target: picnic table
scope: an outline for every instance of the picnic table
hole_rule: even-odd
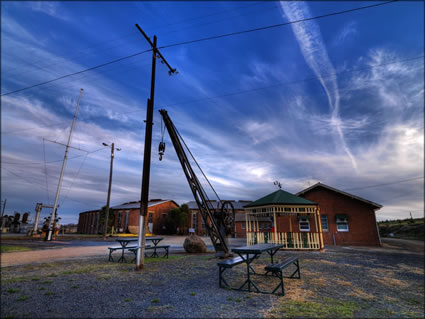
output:
[[[134,252],[135,254],[136,252],[138,247],[137,245],[133,246],[129,246],[129,243],[136,242],[138,242],[138,238],[126,238],[122,237],[124,238],[118,238],[114,239],[121,245],[118,247],[108,247],[110,251],[109,256],[109,260],[113,262],[112,253],[113,251],[117,250],[121,250],[122,252],[121,256],[118,260],[118,262],[123,262],[126,260],[124,254],[125,250],[129,250]],[[158,244],[162,239],[163,241],[163,237],[147,237],[146,236],[145,241],[150,241],[152,242],[154,246],[152,248],[150,245],[146,245],[144,249],[154,249],[154,251],[150,257],[159,257],[157,253],[156,249],[163,246],[158,246]],[[167,252],[168,254],[168,250],[167,248]]]
[[[275,264],[273,258],[276,253],[279,249],[285,247],[281,244],[275,244],[269,243],[271,244],[258,244],[249,246],[237,247],[232,249],[232,252],[238,254],[242,262],[246,263],[247,275],[247,279],[238,290],[243,290],[243,288],[246,284],[248,287],[248,291],[251,292],[251,284],[255,289],[256,291],[264,293],[264,291],[261,291],[255,283],[251,278],[251,273],[256,274],[254,269],[249,265],[256,259],[264,252],[267,252],[270,256],[271,260],[271,264]]]
[[[282,260],[278,262],[274,263],[274,256],[280,248],[284,248],[282,244],[274,244],[271,243],[267,244],[259,244],[234,248],[231,250],[240,256],[221,261],[216,264],[219,266],[219,287],[231,289],[251,292],[251,286],[256,289],[253,291],[260,293],[269,293],[273,294],[280,289],[282,297],[284,294],[284,285],[283,278],[300,279],[300,268],[297,256],[287,256]],[[223,275],[224,271],[240,264],[246,263],[247,278],[239,288],[234,288],[229,285]],[[262,291],[252,279],[252,275],[256,275],[276,277],[279,279],[279,283],[272,292]],[[272,263],[265,267],[265,273],[263,274],[256,273],[255,269],[250,264],[255,260],[264,252],[268,252]],[[295,271],[288,277],[283,277],[283,270],[292,265],[296,267]],[[248,289],[244,289],[245,285]]]

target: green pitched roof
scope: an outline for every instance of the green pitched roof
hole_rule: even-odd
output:
[[[297,205],[317,205],[313,202],[290,193],[280,189],[276,191],[253,202],[243,207],[252,207],[270,205],[276,204]]]

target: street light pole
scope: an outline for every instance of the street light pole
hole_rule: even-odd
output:
[[[111,190],[112,180],[113,166],[114,154],[115,146],[114,148],[114,143],[112,143],[111,148],[111,154],[110,167],[109,184],[108,189],[107,202],[105,211],[106,215],[105,217],[104,234],[104,239],[106,239],[108,225],[109,219],[109,212],[110,200]],[[108,144],[104,143],[102,144],[105,146],[109,146]],[[118,148],[115,150],[119,151],[122,150]]]

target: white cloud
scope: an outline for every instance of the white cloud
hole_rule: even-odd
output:
[[[344,45],[344,42],[353,38],[357,33],[357,24],[355,21],[351,21],[347,23],[346,23],[336,36],[334,41],[334,45],[338,45],[340,46]]]
[[[335,125],[333,127],[339,137],[341,145],[345,152],[351,160],[354,169],[357,169],[356,161],[345,140],[342,128],[338,123],[340,104],[340,99],[338,85],[336,78],[332,77],[323,77],[326,75],[335,73],[335,69],[330,61],[327,51],[323,42],[319,26],[313,21],[292,24],[292,29],[295,35],[303,55],[307,63],[311,68],[319,79],[327,95],[331,114],[332,121]],[[307,6],[304,2],[290,2],[284,1],[280,2],[282,11],[291,21],[303,19],[311,16],[310,12]]]
[[[63,8],[60,4],[60,2],[50,1],[33,1],[28,3],[30,4],[32,10],[37,12],[41,12],[50,16],[66,21],[71,20],[68,16],[64,14]]]

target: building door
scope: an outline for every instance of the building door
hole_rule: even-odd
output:
[[[124,231],[125,232],[129,231],[128,230],[129,216],[129,211],[128,211],[124,214],[126,214],[125,216]]]
[[[152,234],[153,232],[153,212],[149,212],[148,217],[148,228],[150,233]]]
[[[196,212],[194,212],[193,215],[192,227],[193,227],[196,234],[198,233],[198,213]]]
[[[122,214],[120,211],[118,215],[118,219],[117,226],[118,232],[122,232],[123,231],[122,228]]]

